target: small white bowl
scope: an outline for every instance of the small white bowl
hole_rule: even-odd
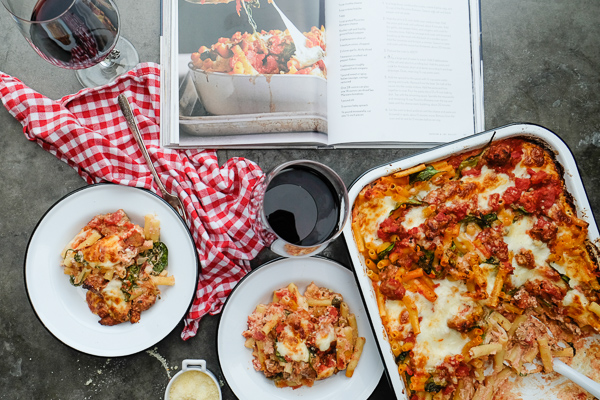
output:
[[[222,400],[222,394],[220,386],[218,381],[215,375],[206,368],[206,361],[204,360],[187,359],[182,361],[182,369],[176,374],[171,379],[166,388],[164,400],[170,400],[169,393],[172,386],[177,379],[183,374],[190,371],[199,371],[205,374],[212,379],[216,386],[218,390],[218,400]]]

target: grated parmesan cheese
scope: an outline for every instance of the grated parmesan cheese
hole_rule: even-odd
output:
[[[218,388],[213,379],[204,372],[196,370],[189,370],[180,375],[173,383],[169,391],[169,400],[218,400],[220,397]]]

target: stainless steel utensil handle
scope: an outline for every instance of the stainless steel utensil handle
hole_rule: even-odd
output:
[[[132,132],[135,139],[145,159],[147,164],[150,169],[156,183],[160,190],[164,194],[168,194],[159,177],[154,167],[149,155],[146,147],[143,141],[130,105],[127,98],[123,93],[118,96],[118,101],[121,109],[124,115],[129,128]]]

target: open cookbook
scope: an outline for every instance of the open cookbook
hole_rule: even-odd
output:
[[[428,147],[483,131],[483,81],[480,42],[480,13],[478,0],[397,0],[393,1],[345,0],[163,0],[161,32],[161,146],[179,148],[253,148]]]

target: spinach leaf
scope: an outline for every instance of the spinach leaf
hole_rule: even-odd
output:
[[[79,263],[81,263],[85,261],[82,254],[80,252],[76,252],[74,256],[74,260]]]
[[[444,171],[440,171],[436,170],[433,166],[427,166],[425,169],[419,172],[409,175],[409,182],[411,185],[417,182],[422,181],[427,181],[437,174],[442,172]]]
[[[466,168],[470,167],[472,168],[476,167],[478,163],[482,152],[474,156],[469,157],[462,161],[459,166],[457,172],[458,177],[462,177],[462,171]]]
[[[92,269],[88,268],[84,268],[75,276],[70,275],[69,278],[70,283],[74,286],[81,286],[85,281],[89,275]]]
[[[499,266],[500,263],[498,259],[497,258],[492,256],[493,257],[491,257],[484,261],[484,263],[493,265],[498,266]]]
[[[498,220],[497,214],[495,213],[492,213],[484,215],[481,217],[485,227],[491,227],[491,225],[494,221]]]
[[[276,350],[275,353],[276,358],[280,361],[282,362],[286,362],[285,358]]]
[[[294,43],[290,42],[291,43],[285,44],[283,49],[281,53],[280,59],[285,60],[287,60],[293,56],[296,51],[296,47]]]
[[[498,220],[497,213],[490,213],[479,217],[472,215],[468,215],[459,222],[464,223],[469,223],[473,222],[480,226],[482,229],[491,227],[491,225],[494,221]]]
[[[448,258],[448,264],[454,267],[456,266],[457,259],[458,257],[463,255],[457,248],[455,243],[453,240],[451,246],[447,249],[445,250],[445,254]]]
[[[154,273],[158,274],[166,268],[168,264],[168,249],[166,245],[162,242],[155,242],[152,248],[141,254],[142,257],[148,257],[148,263],[152,264]]]
[[[405,352],[401,352],[395,359],[396,363],[404,362],[406,358],[409,355],[409,351],[403,351]]]
[[[341,306],[342,300],[342,299],[338,297],[334,297],[332,300],[332,306],[339,308]]]
[[[432,381],[425,383],[425,391],[430,392],[438,392],[444,388],[446,386],[436,384]]]
[[[215,52],[208,50],[200,54],[200,59],[203,61],[210,58],[212,61],[216,61],[218,54]]]
[[[520,214],[527,215],[531,214],[522,206],[515,206],[515,204],[512,204],[511,206],[515,212],[519,213]]]
[[[456,178],[461,178],[463,169],[468,167],[472,167],[470,168],[476,167],[482,155],[485,151],[491,144],[495,136],[496,132],[494,132],[490,140],[482,149],[478,154],[469,157],[462,161],[459,166],[456,173]]]
[[[388,217],[391,217],[394,213],[396,211],[401,207],[403,206],[403,205],[407,207],[410,206],[420,206],[428,203],[426,203],[422,201],[415,198],[411,198],[403,202],[397,203],[393,209],[392,209],[388,215]]]
[[[422,201],[414,198],[411,198],[404,202],[400,203],[400,205],[415,206],[419,206],[425,204],[427,204]]]
[[[140,270],[140,266],[139,266],[135,264],[127,268],[127,275],[125,279],[131,283],[132,287],[136,284],[135,283],[138,279],[139,274]]]
[[[458,250],[456,248],[456,245],[454,241],[452,241],[451,246],[450,245],[449,250],[454,252],[454,251]]]
[[[544,305],[549,308],[552,308],[552,304],[546,300],[542,298],[538,298],[538,302],[539,301]]]
[[[76,284],[75,281],[75,277],[71,275],[69,277],[69,281],[71,284],[72,285],[78,287],[76,286],[81,286],[83,284],[83,280]]]
[[[379,260],[383,259],[388,256],[388,255],[393,249],[395,245],[395,243],[392,243],[385,249],[378,253],[378,258]]]
[[[473,222],[477,223],[481,222],[480,218],[476,216],[471,215],[467,215],[467,216],[463,218],[460,222],[460,223],[464,223],[467,224]]]
[[[433,271],[434,251],[428,250],[422,250],[424,253],[424,255],[420,257],[417,263],[419,267],[421,267],[426,274],[436,273]]]

